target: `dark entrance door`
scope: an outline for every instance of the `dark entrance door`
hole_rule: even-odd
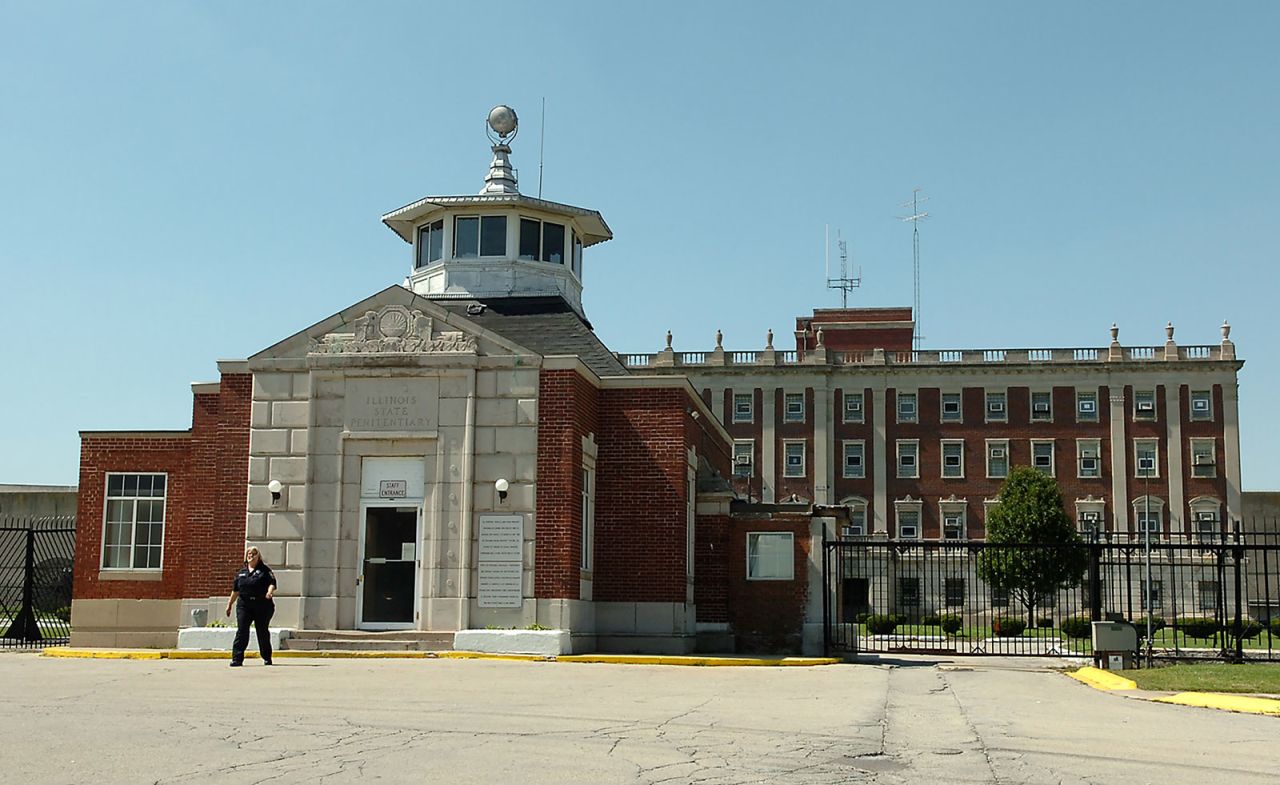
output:
[[[870,613],[869,588],[869,580],[865,578],[847,578],[843,580],[841,611],[841,623],[854,623],[858,614]]]
[[[367,507],[365,513],[361,613],[361,626],[372,629],[390,629],[412,627],[414,620],[414,602],[416,585],[417,507]]]

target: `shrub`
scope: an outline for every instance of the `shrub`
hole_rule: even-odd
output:
[[[1151,616],[1151,623],[1153,635],[1168,626],[1166,621],[1163,617],[1157,616]],[[1145,637],[1147,625],[1147,617],[1140,617],[1135,619],[1131,622],[1137,630],[1139,637]]]
[[[939,626],[941,622],[941,617],[937,614],[925,614],[920,618],[920,623],[925,626]]]
[[[872,615],[867,617],[865,624],[871,633],[879,635],[890,634],[898,627],[898,621],[896,617],[888,615]]]
[[[1075,616],[1063,620],[1060,626],[1061,632],[1066,636],[1077,639],[1082,639],[1091,637],[1091,618],[1084,616]]]
[[[959,616],[949,614],[939,617],[939,625],[946,634],[954,635],[959,632],[963,625],[962,619]]]
[[[69,606],[63,606],[53,610],[51,615],[64,622],[70,622],[71,616],[71,610]]]
[[[1246,640],[1250,640],[1259,636],[1265,627],[1259,622],[1252,619],[1243,619],[1241,623],[1241,637]]]
[[[1269,626],[1270,628],[1270,634],[1275,637],[1280,637],[1280,617],[1275,617],[1270,620]]]
[[[867,620],[872,614],[866,612],[862,612],[854,615],[854,621],[859,624],[865,624]]]
[[[1051,617],[1041,617],[1036,620],[1037,627],[1043,629],[1051,629],[1055,627],[1055,620]]]
[[[1176,621],[1175,627],[1188,637],[1201,639],[1213,637],[1222,627],[1215,618],[1195,617],[1183,617]]]
[[[1011,617],[998,617],[992,620],[992,630],[995,635],[999,637],[1015,637],[1021,635],[1026,628],[1026,622],[1020,619]]]

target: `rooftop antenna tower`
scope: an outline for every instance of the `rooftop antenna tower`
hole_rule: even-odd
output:
[[[860,287],[861,279],[861,268],[856,276],[850,277],[848,267],[848,261],[847,242],[842,239],[838,229],[837,236],[837,244],[840,263],[839,277],[835,278],[831,277],[829,254],[830,250],[829,225],[825,229],[826,281],[827,288],[840,290],[842,297],[842,308],[848,309],[848,296],[852,290]]]
[[[546,102],[545,97],[542,97],[540,137],[539,164],[538,199],[542,197],[544,151],[545,131],[545,114]]]
[[[908,216],[900,216],[900,220],[911,223],[913,232],[913,264],[914,286],[913,315],[914,326],[913,349],[920,350],[923,337],[921,331],[921,313],[920,256],[919,231],[919,222],[928,217],[929,213],[920,209],[920,204],[930,199],[922,195],[921,188],[913,188],[911,200],[900,205],[911,210]]]

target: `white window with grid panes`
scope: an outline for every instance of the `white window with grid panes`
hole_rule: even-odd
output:
[[[784,396],[784,421],[790,423],[797,423],[804,422],[805,418],[805,393],[786,393]]]
[[[1007,422],[1008,417],[1007,410],[1007,393],[1004,391],[985,391],[985,418],[986,422]]]
[[[864,440],[844,440],[843,445],[843,478],[865,478],[865,445]]]
[[[1095,391],[1076,391],[1076,400],[1077,422],[1097,422],[1099,418],[1098,405],[1098,393]]]
[[[1193,390],[1190,394],[1190,419],[1193,421],[1213,421],[1212,393],[1210,390]]]
[[[897,533],[897,539],[921,539],[921,524],[922,502],[908,499],[895,502],[895,509]]]
[[[867,500],[860,497],[850,497],[842,500],[842,506],[847,507],[849,519],[848,524],[842,527],[840,533],[842,537],[861,537],[867,534]]]
[[[962,500],[945,500],[939,503],[939,512],[942,523],[941,530],[941,537],[945,540],[958,540],[965,539],[967,529],[966,522],[966,503]]]
[[[734,440],[734,476],[741,479],[753,477],[755,444],[753,440]]]
[[[1101,478],[1100,439],[1076,439],[1077,465],[1077,477],[1082,478]]]
[[[1214,438],[1191,438],[1190,443],[1191,475],[1195,477],[1210,478],[1216,477],[1216,443]]]
[[[986,444],[986,478],[998,479],[1007,477],[1009,466],[1009,441],[1004,439],[987,439]]]
[[[159,570],[162,566],[167,484],[167,475],[162,473],[111,473],[106,476],[106,487],[102,557],[102,569],[141,570]]]
[[[1054,440],[1031,440],[1032,467],[1050,476],[1055,476]]]
[[[896,397],[897,423],[914,423],[918,421],[917,400],[917,394],[913,392],[909,392],[897,391]]]
[[[919,447],[918,440],[897,440],[897,478],[919,478],[918,458],[919,454]]]
[[[1158,439],[1134,439],[1135,477],[1140,478],[1154,478],[1159,477],[1158,446]]]
[[[1051,422],[1053,419],[1052,408],[1052,393],[1049,391],[1033,391],[1031,394],[1031,405],[1030,420],[1033,422]]]
[[[863,423],[865,415],[864,412],[864,392],[845,391],[843,395],[843,421],[846,423]]]
[[[941,447],[942,462],[941,471],[941,478],[964,478],[964,440],[941,440]]]
[[[1164,501],[1157,497],[1148,497],[1144,496],[1136,499],[1132,502],[1134,530],[1140,534],[1149,531],[1153,537],[1158,536],[1162,531]]]
[[[752,532],[747,534],[747,560],[746,571],[748,580],[792,580],[794,575],[794,535],[789,532]]]
[[[1202,539],[1213,539],[1223,532],[1220,500],[1210,497],[1197,497],[1189,502],[1191,513],[1193,532],[1196,536]]]
[[[962,398],[961,393],[943,393],[941,396],[941,405],[940,418],[941,422],[954,423],[962,422]]]
[[[735,393],[733,396],[733,422],[738,423],[750,423],[754,421],[754,395],[751,393]]]
[[[791,478],[805,477],[806,468],[806,443],[802,440],[785,440],[783,444],[784,448],[784,476]]]
[[[1155,389],[1135,389],[1134,394],[1134,404],[1133,419],[1141,421],[1154,421],[1156,417]]]

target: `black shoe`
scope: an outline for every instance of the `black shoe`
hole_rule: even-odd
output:
[[[243,663],[241,662],[233,661],[230,663],[230,667],[242,667]]]
[[[264,659],[263,664],[267,666],[270,666],[274,663],[270,660],[265,660]]]

